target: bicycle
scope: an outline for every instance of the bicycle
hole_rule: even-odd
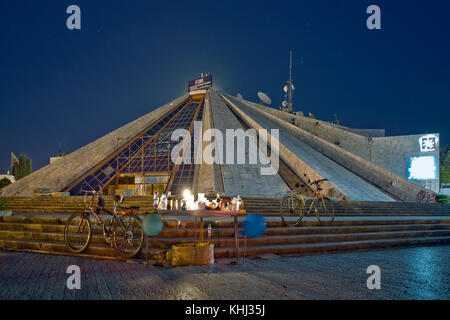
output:
[[[114,195],[113,211],[110,211],[105,208],[105,203],[101,189],[98,191],[84,191],[84,210],[80,213],[72,214],[67,220],[64,231],[64,237],[67,246],[72,253],[82,253],[87,249],[92,239],[92,224],[89,218],[92,213],[103,230],[103,237],[107,243],[114,247],[119,256],[129,259],[135,257],[140,251],[143,245],[144,237],[141,220],[137,215],[138,207],[120,207],[125,197],[122,195]],[[98,215],[103,212],[111,216],[111,220],[103,222]],[[88,203],[87,199],[89,194],[93,196]]]
[[[322,188],[320,188],[320,184],[328,179],[322,179],[311,182],[311,184],[316,186],[311,196],[305,196],[296,190],[289,191],[287,195],[282,198],[280,202],[280,214],[283,224],[287,225],[284,216],[287,212],[292,215],[300,215],[295,224],[295,226],[299,225],[304,216],[310,216],[314,209],[317,220],[321,224],[325,222],[332,223],[334,220],[334,206],[331,200],[321,194]],[[296,184],[296,188],[303,187],[305,185]],[[307,201],[312,198],[311,202],[307,205]]]

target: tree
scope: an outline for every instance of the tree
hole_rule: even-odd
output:
[[[439,153],[440,165],[442,166],[444,164],[445,158],[446,158],[448,153],[450,150],[448,145],[444,145],[446,146],[440,147]]]
[[[14,173],[16,180],[18,180],[32,173],[32,161],[27,156],[22,154],[20,156],[15,168]]]
[[[443,162],[443,163],[440,167],[440,182],[443,183],[450,183],[450,151],[448,151]]]
[[[0,189],[1,189],[6,186],[12,183],[9,179],[5,177],[6,178],[1,179],[0,182]]]

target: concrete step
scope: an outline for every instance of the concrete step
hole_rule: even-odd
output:
[[[266,217],[267,230],[262,237],[254,239],[240,239],[241,250],[245,245],[247,254],[298,254],[328,252],[416,245],[431,245],[450,242],[450,216],[450,205],[432,204],[378,203],[359,203],[335,202],[337,219],[331,224],[320,224],[314,219],[306,219],[298,226],[293,225],[297,217],[292,217],[287,226],[283,225],[279,216],[279,199],[267,200],[250,199],[245,202],[248,212],[263,213]],[[11,250],[19,250],[65,254],[70,254],[64,242],[63,230],[70,211],[78,213],[83,209],[83,199],[79,197],[42,197],[38,199],[34,198],[14,199],[13,210],[20,210],[29,210],[40,214],[16,214],[9,217],[0,217],[0,248]],[[200,232],[198,218],[184,217],[164,216],[164,231],[157,237],[151,238],[149,253],[151,258],[160,260],[173,244],[197,241]],[[206,227],[211,223],[213,230],[211,242],[215,244],[215,258],[229,258],[234,256],[234,231],[232,219],[223,219],[207,218],[205,222],[204,238],[208,242]],[[93,235],[91,244],[85,255],[111,258],[116,256],[115,250],[105,243],[101,229],[91,216]],[[144,208],[150,208],[151,198],[144,198],[131,201],[126,205],[145,203]],[[239,217],[241,228],[245,217]],[[139,257],[143,257],[146,252],[145,248]],[[146,212],[141,209],[140,213]]]
[[[267,246],[240,248],[240,257],[247,256],[267,254],[288,255],[295,255],[312,254],[338,252],[380,249],[395,248],[415,246],[425,246],[449,244],[450,242],[450,237],[434,237],[432,238],[414,238],[400,239],[396,238],[379,240],[353,241],[345,242],[317,243],[305,244],[298,244],[271,246]],[[226,248],[219,248],[215,249],[215,258],[218,259],[235,257],[235,251],[233,247]]]
[[[284,245],[295,243],[303,243],[340,242],[394,238],[450,236],[450,228],[445,228],[441,229],[413,230],[392,231],[380,230],[373,232],[354,232],[358,230],[348,230],[350,233],[316,233],[304,234],[274,235],[264,234],[262,237],[249,239],[240,239],[241,246],[246,242],[247,246]],[[43,232],[28,231],[0,230],[0,239],[7,240],[11,239],[18,240],[32,240],[56,242],[60,242],[64,243],[64,236],[63,232],[42,231]],[[184,237],[177,237],[173,235],[166,237],[159,236],[150,238],[152,248],[162,248],[166,249],[177,243],[190,243],[198,240],[198,234],[192,233],[192,236]],[[223,247],[232,246],[235,240],[232,234],[229,236],[223,236],[219,237],[215,236],[210,239],[205,238],[206,241],[214,243],[215,247]],[[92,244],[105,244],[102,234],[93,234],[92,240]]]
[[[323,234],[327,233],[334,234],[338,233],[390,231],[421,230],[445,230],[450,228],[450,221],[440,220],[431,220],[379,221],[366,221],[362,224],[358,221],[337,221],[331,225],[323,226],[318,226],[316,221],[305,222],[298,226],[281,227],[280,222],[274,221],[267,222],[267,227],[265,235],[282,235]],[[37,218],[33,219],[18,217],[2,217],[4,221],[0,222],[0,231],[18,231],[41,232],[63,232],[66,219],[52,218]],[[197,223],[190,221],[186,221],[178,227],[178,221],[165,221],[165,226],[159,237],[193,237],[198,235],[200,231]],[[212,233],[214,237],[222,237],[232,236],[234,232],[233,223],[217,223],[211,222],[212,227]],[[102,230],[96,222],[92,221],[92,230],[94,234],[102,234]],[[206,235],[206,227],[204,231]]]
[[[339,242],[303,243],[276,245],[248,246],[243,246],[242,241],[240,248],[240,257],[265,254],[292,255],[323,253],[375,249],[407,247],[412,246],[423,246],[450,244],[450,236],[436,236],[424,238],[423,237],[411,238],[395,238]],[[67,249],[64,243],[58,242],[35,240],[11,239],[0,239],[0,248],[8,250],[37,252],[46,253],[59,253],[73,255]],[[107,245],[93,243],[84,253],[77,256],[104,257],[112,257],[117,258],[114,248]],[[235,248],[231,245],[227,247],[216,247],[214,255],[216,259],[236,257]],[[149,248],[149,255],[150,259],[159,260],[163,260],[168,249],[153,248]],[[137,259],[145,259],[146,249],[145,243],[142,250]]]
[[[58,241],[52,241],[48,240],[46,241],[31,239],[0,239],[0,248],[8,250],[25,251],[39,252],[48,253],[70,253],[64,242]],[[116,253],[115,250],[105,243],[94,243],[88,247],[84,254],[89,256],[112,257],[116,257]]]
[[[444,210],[449,210],[449,204],[441,204],[437,203],[433,204],[429,204],[425,206],[418,204],[414,206],[406,205],[395,205],[367,204],[363,205],[347,204],[337,201],[332,201],[336,209],[352,209],[356,210],[361,209],[374,209],[381,210],[385,209],[390,210],[433,210],[437,209]],[[263,202],[256,204],[251,204],[245,203],[246,208],[280,208],[281,205],[280,202],[276,203],[267,203]],[[308,205],[312,202],[308,201],[305,203]]]
[[[274,236],[264,236],[257,238],[246,239],[240,238],[240,246],[242,246],[246,243],[247,247],[262,246],[285,245],[311,243],[336,242],[361,241],[368,240],[388,239],[393,238],[414,238],[437,237],[450,237],[450,230],[436,230],[420,231],[388,232],[357,233],[333,235],[329,234]],[[169,249],[172,245],[179,243],[191,243],[197,240],[199,238],[161,238],[152,238],[151,241],[152,247]],[[235,240],[232,236],[227,238],[219,238],[204,239],[208,242],[213,243],[216,248],[229,247],[233,247]]]
[[[337,218],[330,226],[347,226],[364,225],[419,224],[450,223],[450,218],[444,217],[423,216],[407,217],[401,217],[397,218],[388,216],[368,217],[366,219],[360,216],[353,218]],[[37,215],[31,214],[18,214],[11,216],[0,216],[0,223],[45,224],[65,224],[69,215],[62,215],[56,216],[49,214],[41,214]],[[199,225],[198,218],[187,216],[182,217],[172,216],[161,216],[166,228],[195,228]],[[233,227],[233,221],[230,219],[205,218],[205,224],[211,224],[213,228],[222,228]],[[266,221],[267,227],[284,227],[280,217],[271,218],[267,217]],[[323,226],[312,217],[311,219],[304,219],[300,225],[301,227],[310,226]],[[286,221],[290,224],[294,224],[297,216],[293,216]],[[110,216],[104,215],[99,216],[105,221],[110,219]],[[241,216],[239,220],[241,224],[247,217]],[[90,218],[92,223],[96,224],[95,218],[92,215]],[[141,214],[141,218],[145,217]]]
[[[343,213],[359,213],[372,214],[389,213],[397,214],[404,212],[411,214],[417,213],[426,214],[450,214],[450,205],[446,204],[411,203],[393,202],[360,202],[334,201],[336,214]],[[48,212],[52,212],[56,213],[63,212],[68,212],[73,213],[83,209],[83,197],[42,197],[7,197],[10,209],[15,212],[29,212],[33,213]],[[280,199],[244,198],[247,211],[251,213],[258,213],[277,214],[279,211]],[[127,197],[124,205],[136,205],[141,207],[141,211],[145,212],[152,210],[152,197]],[[112,208],[112,197],[106,195],[106,207]]]
[[[294,228],[297,229],[307,227],[320,227],[320,228],[349,226],[353,227],[358,226],[394,225],[392,226],[406,225],[429,224],[450,224],[450,219],[437,219],[426,217],[395,219],[386,219],[381,217],[378,219],[366,220],[360,219],[356,220],[336,220],[330,225],[323,225],[314,220],[303,220],[299,226]],[[67,218],[63,218],[47,216],[21,216],[12,216],[0,217],[0,229],[5,230],[19,230],[22,226],[25,230],[50,231],[59,231],[63,230]],[[199,223],[191,218],[191,220],[182,220],[175,217],[166,217],[164,220],[165,229],[195,229],[199,228]],[[225,228],[233,228],[233,222],[230,220],[217,219],[219,220],[207,219],[205,222],[205,227],[210,223],[214,230]],[[279,230],[291,230],[283,225],[280,219],[266,219],[267,229],[284,227]],[[94,218],[91,216],[92,228],[100,233],[100,228]],[[289,226],[293,226],[295,220],[288,220]],[[240,217],[240,224],[242,224],[245,217]]]
[[[117,255],[115,249],[105,243],[91,243],[85,252],[81,254],[75,254],[69,251],[64,242],[47,240],[45,241],[33,239],[0,239],[0,249],[14,251],[19,251],[43,253],[71,255],[85,257],[112,258],[122,260],[122,258]],[[149,248],[149,259],[160,261],[164,260],[167,249]],[[136,259],[144,259],[147,251],[144,243],[144,247]]]
[[[8,239],[35,240],[39,240],[44,242],[48,241],[53,242],[60,242],[65,243],[64,236],[64,232],[42,232],[22,231],[18,231],[0,230],[0,239],[6,240]],[[105,242],[103,235],[99,234],[92,234],[91,244],[104,244]]]
[[[335,208],[335,216],[344,215],[415,215],[450,215],[450,210],[411,210],[407,209],[403,210],[396,209],[390,210],[385,209],[381,210],[369,209],[364,210],[340,209]],[[54,213],[65,213],[69,214],[74,213],[78,213],[83,211],[83,207],[76,208],[72,207],[69,208],[41,206],[43,207],[35,207],[29,208],[19,207],[15,208],[10,206],[7,210],[18,213],[33,213],[37,214]],[[280,208],[250,208],[246,208],[247,213],[271,214],[280,215]],[[142,208],[138,209],[140,213],[152,212],[152,208]],[[106,208],[113,209],[107,206]]]
[[[351,233],[374,232],[383,232],[404,231],[427,230],[450,230],[450,224],[422,224],[418,223],[416,224],[402,224],[382,225],[342,226],[312,227],[274,227],[266,229],[265,235],[295,235],[318,234],[332,234]]]

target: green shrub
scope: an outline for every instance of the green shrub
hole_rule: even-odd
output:
[[[446,203],[450,204],[450,196],[444,195],[438,195],[436,198],[436,202],[441,203]]]
[[[6,186],[12,183],[9,179],[5,177],[6,178],[1,179],[0,182],[0,189],[1,189]]]
[[[0,198],[0,211],[3,211],[7,209],[7,200],[2,198]]]

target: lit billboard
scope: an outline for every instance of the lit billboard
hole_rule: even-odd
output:
[[[189,81],[188,88],[188,90],[189,92],[199,90],[210,88],[212,85],[212,75],[205,75],[207,76],[201,77],[201,78]]]
[[[438,144],[438,137],[434,135],[426,135],[428,136],[424,136],[419,139],[420,151],[423,152],[432,152],[437,150]]]
[[[406,175],[408,180],[412,181],[417,180],[438,180],[438,161],[436,156],[414,156],[407,159],[407,170]]]

